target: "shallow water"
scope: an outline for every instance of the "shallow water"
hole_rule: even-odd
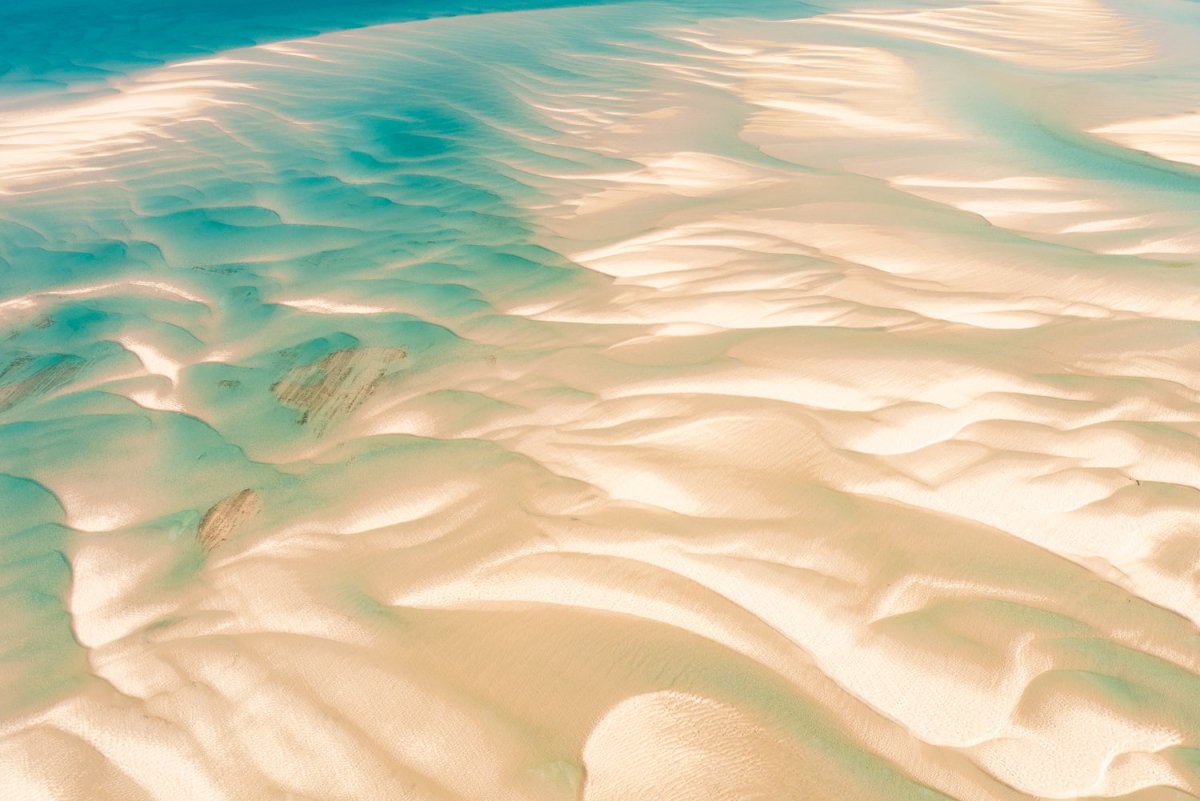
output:
[[[0,124],[0,583],[0,798],[35,799],[1184,798],[1200,794],[1200,423],[1200,226],[1200,108],[1194,2],[845,3],[624,3],[494,12],[507,6],[356,4],[129,6],[117,17],[87,5],[55,15],[5,12]]]

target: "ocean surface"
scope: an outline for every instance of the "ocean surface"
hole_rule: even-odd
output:
[[[0,13],[0,799],[17,801],[670,800],[1118,799],[1164,801],[1200,798],[1200,10],[1191,0],[698,0],[694,2],[348,2],[15,0]]]

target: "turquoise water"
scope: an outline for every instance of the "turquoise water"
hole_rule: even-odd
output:
[[[333,4],[319,0],[299,0],[284,5],[268,0],[132,0],[119,6],[85,0],[48,0],[36,4],[12,3],[0,11],[0,77],[7,93],[18,90],[69,88],[72,83],[102,78],[191,56],[282,39],[298,38],[348,28],[440,16],[579,5],[561,0],[511,0],[496,2],[447,2],[443,0],[361,0]]]
[[[485,2],[458,2],[450,0],[354,0],[332,4],[324,0],[296,0],[285,5],[269,0],[132,0],[117,7],[89,0],[48,0],[33,5],[18,1],[0,10],[0,95],[71,90],[75,85],[198,55],[234,48],[358,27],[447,16],[568,7],[600,6],[625,3],[644,4],[643,0],[595,0],[586,3],[568,0],[489,0]],[[688,13],[716,13],[737,7],[711,0],[669,4],[673,10]],[[756,4],[755,14],[770,6],[789,14],[798,14],[802,4],[778,1]]]
[[[86,160],[104,179],[57,173],[0,198],[0,285],[3,299],[33,299],[5,310],[0,376],[0,458],[3,495],[5,550],[19,633],[4,661],[22,663],[21,691],[7,698],[9,712],[86,676],[60,603],[70,581],[64,558],[64,503],[81,509],[136,506],[136,537],[189,538],[205,508],[244,487],[291,492],[305,452],[345,415],[282,403],[274,389],[290,375],[343,351],[378,349],[398,356],[363,368],[406,379],[459,362],[483,364],[508,350],[536,355],[582,329],[505,314],[505,306],[572,293],[604,294],[612,283],[534,242],[527,209],[549,198],[550,174],[604,173],[631,165],[571,144],[537,145],[560,135],[528,101],[593,95],[615,112],[652,91],[644,66],[616,56],[627,48],[671,47],[651,30],[719,13],[721,4],[646,4],[567,9],[554,16],[505,18],[497,35],[483,17],[406,33],[366,29],[332,65],[269,54],[236,69],[237,80],[195,119],[167,120],[129,147],[99,139]],[[116,13],[97,5],[73,5],[23,14],[10,6],[0,27],[7,66],[0,93],[24,115],[65,101],[85,103],[114,96],[112,87],[151,86],[175,75],[159,65],[243,45],[395,20],[561,3],[338,5],[312,2],[288,8],[253,3],[135,4]],[[122,338],[151,343],[180,365],[174,381],[147,369]],[[374,313],[319,313],[279,304],[281,298],[321,298],[332,293]],[[732,119],[727,128],[699,132],[733,150],[739,148]],[[456,402],[485,411],[497,404],[482,394],[461,391]],[[166,390],[180,408],[147,408],[143,396]],[[179,69],[177,73],[224,76],[220,65]],[[179,548],[172,558],[195,569],[195,547]]]

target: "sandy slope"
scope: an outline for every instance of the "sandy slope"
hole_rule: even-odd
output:
[[[0,124],[6,349],[0,372],[0,521],[10,605],[0,669],[0,797],[20,799],[878,799],[1183,798],[1200,796],[1200,300],[1194,59],[1180,28],[1200,32],[1194,5],[1005,2],[878,4],[789,20],[693,15],[646,6],[497,15],[372,28],[222,54],[132,76],[108,96],[29,110]]]

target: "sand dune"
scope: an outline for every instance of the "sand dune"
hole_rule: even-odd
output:
[[[232,50],[109,78],[107,91],[74,98],[26,97],[0,124],[0,534],[8,611],[0,630],[0,798],[30,800],[461,799],[1168,799],[1200,797],[1200,378],[1195,93],[1196,7],[1160,0],[1135,7],[1084,0],[909,3],[844,3],[800,19],[790,4],[578,7],[377,26]]]
[[[1091,132],[1113,140],[1126,147],[1147,152],[1168,160],[1187,164],[1200,165],[1200,114],[1192,113],[1183,115],[1161,118],[1138,119],[1114,123],[1097,128]]]

